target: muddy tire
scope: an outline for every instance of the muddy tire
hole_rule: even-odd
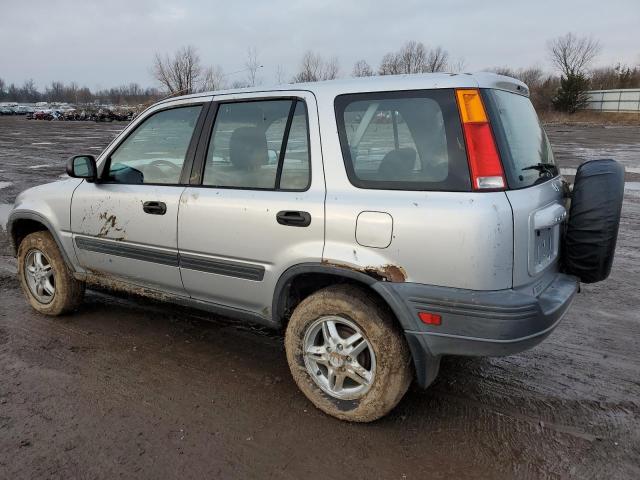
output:
[[[75,279],[66,264],[56,243],[49,232],[40,231],[28,235],[23,239],[18,248],[18,275],[22,289],[30,304],[37,311],[46,315],[56,316],[73,311],[82,301],[85,289],[85,284]]]
[[[410,353],[402,332],[387,309],[372,295],[365,290],[354,286],[337,285],[325,288],[309,296],[298,305],[292,315],[286,331],[285,344],[288,363],[293,377],[299,388],[315,406],[327,414],[343,420],[358,422],[370,422],[385,415],[396,406],[406,392],[413,378],[413,371]]]

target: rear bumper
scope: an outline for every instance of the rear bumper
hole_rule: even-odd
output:
[[[374,287],[387,300],[401,322],[414,359],[418,381],[423,386],[430,384],[437,374],[440,355],[500,356],[512,354],[534,347],[550,334],[560,321],[578,290],[579,283],[576,277],[558,273],[551,283],[537,296],[513,289],[496,291],[475,291],[410,283],[377,283]],[[442,316],[441,326],[423,324],[417,316],[420,311],[436,313]]]

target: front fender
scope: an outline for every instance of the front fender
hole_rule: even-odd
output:
[[[8,216],[7,230],[14,250],[17,254],[16,229],[20,220],[28,220],[40,223],[49,231],[55,240],[65,260],[70,268],[75,271],[79,269],[72,242],[72,234],[70,228],[70,208],[74,190],[83,181],[79,179],[70,179],[63,181],[55,182],[35,187],[24,191],[17,197],[13,209]]]

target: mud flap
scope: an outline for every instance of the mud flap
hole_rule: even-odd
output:
[[[417,383],[422,388],[426,388],[434,382],[438,375],[440,367],[440,356],[431,355],[424,339],[424,336],[405,332],[405,336],[411,352],[415,370]]]

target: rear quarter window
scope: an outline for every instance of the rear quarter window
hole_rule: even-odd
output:
[[[490,120],[510,189],[525,188],[545,181],[558,175],[558,170],[555,166],[553,153],[546,134],[528,97],[518,94],[500,90],[486,89],[482,93],[489,114]],[[535,167],[543,164],[546,168]]]
[[[367,93],[336,96],[335,108],[341,147],[348,177],[353,185],[360,188],[380,189],[470,191],[470,181],[462,131],[453,89]]]

